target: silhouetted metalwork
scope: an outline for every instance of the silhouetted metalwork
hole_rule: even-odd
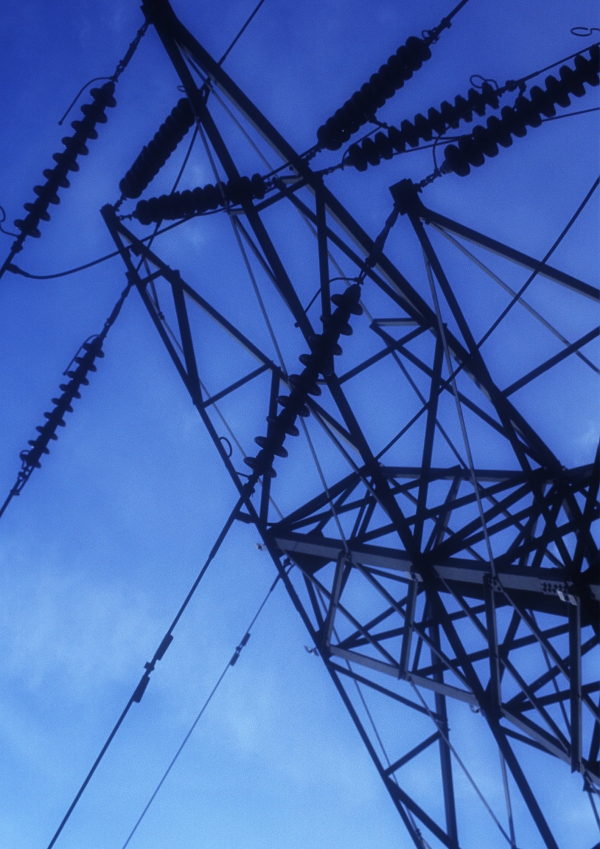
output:
[[[210,303],[199,284],[188,282],[140,239],[110,205],[102,213],[125,263],[129,283],[135,286],[238,492],[237,520],[254,524],[416,847],[466,847],[464,785],[471,777],[459,754],[461,740],[450,732],[449,713],[461,702],[478,733],[487,725],[490,749],[498,754],[498,775],[507,807],[499,819],[473,780],[471,785],[509,846],[521,846],[519,830],[533,827],[547,849],[559,847],[548,817],[548,799],[540,798],[525,765],[527,751],[545,753],[581,775],[593,812],[600,782],[600,684],[591,659],[600,653],[600,561],[591,526],[598,518],[599,462],[567,470],[510,397],[581,351],[599,333],[596,327],[503,387],[492,375],[434,244],[433,233],[462,237],[563,287],[574,297],[598,303],[600,295],[591,285],[425,207],[416,186],[406,180],[392,186],[390,229],[396,217],[411,230],[423,253],[432,299],[428,301],[383,252],[383,238],[373,241],[327,188],[322,177],[287,142],[177,19],[166,0],[146,0],[142,9],[160,37],[184,87],[199,128],[226,177],[220,188],[243,185],[233,154],[211,115],[205,89],[221,91],[289,168],[285,180],[275,172],[254,191],[249,179],[237,195],[225,189],[213,206],[194,201],[194,190],[169,198],[140,201],[134,214],[140,224],[234,206],[233,229],[283,300],[301,344],[302,374],[292,374]],[[266,211],[281,202],[302,214],[314,232],[322,328],[316,330],[304,300],[270,233]],[[211,319],[254,364],[210,396],[199,377],[205,363],[197,356],[192,306]],[[213,409],[223,399],[245,398],[250,388],[262,400],[267,433],[254,439],[260,452],[245,459],[252,472],[240,471],[222,439]],[[562,101],[548,80],[545,94],[518,99],[514,109],[497,120],[508,134],[532,122],[532,112]],[[294,473],[286,474],[287,456],[302,444],[314,457],[322,485],[307,498]],[[458,175],[480,162],[461,142],[446,159]],[[502,458],[496,467],[481,463],[482,449],[472,453],[465,421],[476,428],[489,456]],[[308,424],[317,424],[336,458],[319,457]],[[370,342],[343,354],[338,340],[353,331]],[[591,57],[575,63],[575,74],[595,86]],[[381,318],[360,315],[371,293],[375,293]],[[572,76],[565,72],[558,87],[577,95]],[[480,92],[478,103],[497,107],[496,94]],[[333,256],[354,270],[332,275]],[[369,423],[369,416],[386,423],[384,440]],[[459,118],[442,107],[440,121],[451,127]],[[401,450],[407,439],[415,462],[407,465]],[[417,777],[427,773],[429,793],[421,793]],[[398,393],[392,374],[405,381],[406,394]],[[275,509],[279,493],[285,493],[286,510]],[[475,130],[469,138],[490,156]],[[375,706],[367,710],[363,693],[368,693]],[[415,134],[428,137],[415,119]],[[431,111],[427,133],[436,129]],[[465,111],[477,111],[473,96]]]

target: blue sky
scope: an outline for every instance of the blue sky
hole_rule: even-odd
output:
[[[0,843],[12,849],[45,847],[185,594],[234,503],[235,493],[138,297],[133,293],[108,338],[103,359],[52,450],[0,522]],[[238,664],[232,669],[131,845],[162,847],[365,849],[409,846],[408,837],[319,659],[305,651],[306,632],[281,587],[276,588]],[[145,698],[133,709],[57,846],[120,847],[274,578],[273,568],[253,529],[240,524],[226,541],[179,626],[172,647],[154,673]],[[283,4],[267,0],[224,67],[297,150],[312,146],[317,128],[410,36],[437,24],[451,4],[345,0]],[[56,123],[82,84],[92,77],[110,75],[143,20],[137,3],[24,0],[4,11],[0,22],[3,130],[0,134],[0,198],[10,230],[69,128]],[[1,495],[13,486],[22,451],[57,392],[63,371],[83,340],[100,330],[126,279],[119,259],[76,275],[44,281],[6,274],[0,283]],[[597,117],[594,113],[544,125],[463,180],[450,174],[431,186],[425,198],[430,207],[538,257],[546,252],[598,175]],[[15,262],[33,274],[49,274],[80,265],[114,249],[98,210],[118,198],[118,182],[176,102],[178,80],[151,30],[118,85],[116,107],[38,240],[28,240]],[[434,57],[379,114],[394,124],[467,90],[471,73],[503,81],[529,73],[585,46],[569,29],[597,25],[597,5],[587,0],[495,4],[471,0],[434,47]],[[157,252],[189,277],[203,280],[209,297],[273,355],[230,231],[218,216],[199,220],[156,243]],[[560,376],[560,402],[544,380],[517,399],[521,409],[567,467],[590,462],[599,436],[597,384],[590,392],[589,372],[578,362]],[[348,169],[332,174],[327,183],[372,237],[379,232],[391,208],[388,186],[407,176],[419,180],[433,170],[430,151],[401,156],[361,175]],[[485,350],[491,367],[505,385],[555,349],[528,315],[515,312]],[[178,0],[173,7],[207,50],[218,59],[251,10],[254,3]],[[555,828],[563,846],[590,847],[596,838],[579,782],[555,764],[531,759],[532,773],[550,774],[565,803]],[[553,258],[553,264],[597,286],[598,201],[589,205]],[[316,289],[314,247],[296,219],[269,219],[284,258],[295,275],[304,301]],[[572,340],[590,328],[591,308],[558,288],[535,284],[530,302]],[[468,298],[462,262],[440,239],[438,248],[455,275],[473,326],[481,333],[505,303],[479,276]],[[203,378],[211,390],[244,367],[215,331],[197,324]],[[289,458],[280,491],[282,508],[319,485],[306,446]],[[402,221],[390,237],[389,256],[425,292],[424,264]],[[230,425],[248,447],[261,417],[260,401],[248,396],[247,407],[222,406]],[[265,289],[266,303],[289,361],[302,350],[277,299]],[[496,792],[475,737],[462,739],[465,756],[493,798]],[[385,422],[367,395],[354,400],[373,439],[385,439]],[[206,155],[197,144],[185,175],[186,187],[213,180]],[[239,160],[258,171],[262,163],[236,136],[221,112]],[[169,190],[181,161],[181,150],[155,182],[156,193]],[[482,846],[488,823],[478,812],[465,846]],[[497,260],[495,271],[517,286],[524,276]],[[490,465],[487,443],[472,432],[474,451]],[[314,433],[328,475],[339,468]],[[573,107],[597,106],[597,89]],[[339,161],[339,154],[323,154],[324,165]],[[433,792],[422,775],[422,793]],[[7,253],[12,239],[0,235]]]

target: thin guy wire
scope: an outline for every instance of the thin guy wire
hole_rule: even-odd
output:
[[[503,753],[499,751],[500,760],[506,806],[511,840],[511,849],[518,849],[516,841],[516,836],[514,824],[508,779],[505,760]]]
[[[433,227],[447,239],[478,267],[482,270],[503,289],[513,296],[517,294],[514,290],[473,254],[453,236],[437,224],[432,223]],[[566,338],[532,306],[528,302],[519,297],[519,303],[556,337],[566,346],[571,345],[570,341]],[[600,370],[586,357],[579,351],[575,351],[575,355],[581,359],[595,372],[600,374]]]
[[[232,666],[231,660],[229,660],[220,675],[193,722],[190,728],[162,776],[156,787],[122,847],[122,849],[126,849],[131,840],[159,792],[180,755],[213,697],[219,688],[228,671]],[[246,630],[244,636],[248,635],[256,622],[280,578],[279,573],[271,586]],[[236,657],[235,653],[232,657]],[[241,654],[241,649],[238,655]]]
[[[234,233],[256,296],[258,301],[269,333],[277,354],[283,374],[287,374],[285,365],[282,354],[257,285],[256,281],[238,231],[237,220],[234,216],[229,215],[229,220],[231,221]],[[216,168],[216,164],[212,155],[206,138],[203,130],[200,126],[200,134],[216,180],[218,181],[218,173]],[[241,451],[241,446],[233,434],[233,432],[218,409],[217,407],[217,412],[235,441],[237,446]],[[283,517],[281,511],[271,495],[269,501],[282,519]],[[261,481],[261,488],[264,484]]]
[[[539,266],[528,279],[522,288],[518,291],[513,299],[506,309],[492,325],[476,346],[476,349],[479,349],[505,316],[506,312],[511,309],[514,304],[520,301],[522,295],[531,282],[535,279],[541,268],[547,261],[563,239],[587,203],[600,182],[600,177],[595,182],[582,203],[578,208],[544,258],[540,261]],[[460,363],[450,375],[449,380],[457,377],[459,373],[463,370],[464,364]]]
[[[306,424],[303,418],[301,418],[301,424],[307,441],[319,476],[325,493],[329,502],[335,522],[338,528],[345,551],[346,555],[348,554],[348,544],[343,529],[327,484],[311,438]]]
[[[546,263],[567,234],[591,198],[600,183],[600,176],[595,181],[587,194],[568,223],[539,264],[539,267],[533,271],[533,272],[498,318],[493,323],[488,330],[477,344],[475,348],[479,349],[495,330],[537,276],[541,267]]]
[[[280,366],[284,374],[287,374],[284,360],[273,328],[270,321],[257,285],[255,277],[252,270],[238,231],[237,221],[233,215],[229,214],[229,218],[253,288],[255,295],[257,298],[267,329],[279,360]],[[204,130],[200,127],[201,138],[211,166],[215,180],[218,184],[219,180],[219,176],[215,161],[210,149]]]
[[[510,837],[506,832],[494,813],[491,807],[478,787],[466,766],[456,751],[449,738],[449,735],[444,732],[423,698],[419,689],[412,680],[410,682],[412,687],[420,701],[430,717],[463,771],[465,775],[503,836],[510,845],[512,841]]]
[[[496,578],[496,569],[490,540],[480,495],[480,487],[476,476],[470,444],[455,378],[451,376],[451,383],[454,396],[470,472],[475,493],[483,531],[486,543],[492,576]],[[424,255],[424,259],[440,332],[448,374],[452,373],[452,364],[449,351],[436,288],[428,258]]]
[[[467,465],[440,423],[436,421],[436,424],[442,435],[457,458],[460,464],[467,469]],[[427,403],[410,377],[403,366],[402,362],[395,356],[395,352],[393,352],[394,358],[405,375],[424,406],[423,410],[427,409]],[[319,422],[326,432],[330,437],[346,459],[350,462],[354,470],[358,473],[358,468],[351,460],[340,444],[330,432],[329,429],[319,418]],[[379,253],[383,249],[383,245],[393,225],[394,221],[391,216],[386,223],[384,229],[376,241],[376,243],[380,241],[382,236],[384,236],[382,244],[378,245]],[[323,485],[326,492],[328,491],[322,471],[316,459],[316,455],[305,424],[302,422],[303,427],[307,436],[319,473]],[[311,232],[316,238],[316,233],[312,224],[312,223],[300,209],[298,211],[301,217],[305,222]],[[341,269],[328,250],[328,255],[334,264],[340,276],[344,277]],[[335,513],[333,506],[332,508],[338,528],[343,539],[343,534],[338,516]],[[391,447],[391,443],[385,450],[378,455],[379,456]],[[218,179],[218,176],[215,172],[215,178]],[[346,542],[344,539],[344,543],[346,546]],[[246,258],[244,252],[244,258]],[[279,351],[278,346],[277,349]]]
[[[551,680],[554,692],[559,698],[559,708],[560,708],[565,726],[569,735],[571,734],[571,728],[569,719],[567,716],[564,699],[559,696],[560,692],[558,684],[556,679],[557,675],[551,675]],[[544,645],[540,642],[540,647],[549,673],[552,673],[552,665],[547,651]],[[530,614],[534,623],[539,627],[535,616],[535,612],[531,609]],[[567,681],[571,684],[567,677]]]
[[[225,101],[215,89],[211,90],[212,95],[244,136],[248,142],[269,170],[270,172],[274,172],[277,170],[268,160],[242,124],[237,118]],[[281,167],[284,167],[289,163],[285,162]]]
[[[238,245],[241,254],[255,295],[259,304],[260,309],[272,342],[276,352],[279,363],[284,375],[288,375],[284,360],[274,329],[270,320],[246,251],[239,232],[237,217],[230,214],[229,218],[231,222]]]
[[[302,418],[302,426],[323,487],[326,494],[345,549],[346,555],[348,552],[348,544],[338,515],[330,495],[326,480],[305,421]],[[395,207],[391,214],[389,215],[381,232],[375,240],[372,251],[366,259],[363,268],[359,276],[359,282],[362,283],[364,277],[361,277],[368,267],[370,262],[375,263],[382,252],[386,239],[398,216]]]
[[[376,459],[382,456],[410,429],[420,415],[424,413],[429,407],[429,403],[420,391],[416,383],[410,375],[406,367],[399,356],[396,350],[391,352],[393,358],[422,404],[421,410],[413,418],[379,453]],[[461,466],[466,469],[467,464],[443,426],[436,418],[436,427],[437,427]]]
[[[391,767],[391,762],[386,749],[365,698],[364,694],[360,685],[353,677],[354,672],[349,661],[345,659],[345,663],[346,667],[350,673],[362,704],[371,725],[388,767]],[[417,826],[412,812],[404,805],[405,812],[410,820],[415,831],[421,838],[425,846],[430,849],[429,845],[423,840],[420,830]],[[318,596],[321,602],[323,612],[327,614],[327,608],[324,602],[321,588],[317,586]],[[394,771],[389,778],[399,787],[397,776]],[[334,626],[333,633],[339,644],[339,636]]]

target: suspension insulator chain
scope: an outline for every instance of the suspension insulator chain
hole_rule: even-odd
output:
[[[261,476],[276,477],[276,473],[273,467],[274,456],[287,457],[288,453],[283,444],[287,436],[299,436],[299,431],[295,423],[298,416],[303,417],[309,416],[310,412],[306,402],[309,395],[317,396],[322,393],[317,381],[319,376],[328,377],[333,373],[333,355],[341,355],[342,350],[338,342],[340,335],[351,336],[352,330],[349,321],[351,315],[361,315],[363,311],[360,304],[361,288],[359,284],[352,284],[341,294],[334,294],[331,299],[337,308],[330,317],[323,320],[323,333],[309,337],[311,354],[303,354],[298,358],[305,367],[301,374],[293,374],[289,376],[290,394],[279,396],[278,401],[282,408],[278,415],[267,417],[268,427],[266,436],[256,437],[254,441],[261,449],[255,457],[245,457],[244,462],[253,470],[255,479]]]
[[[52,156],[56,164],[54,168],[44,170],[45,184],[33,188],[38,198],[32,203],[26,203],[24,207],[28,214],[24,219],[18,219],[14,222],[20,233],[13,248],[15,252],[21,249],[22,243],[27,236],[40,237],[39,222],[51,220],[48,208],[50,204],[59,204],[58,188],[68,188],[70,184],[67,178],[69,171],[75,172],[79,170],[77,158],[88,154],[87,141],[96,139],[98,135],[96,125],[108,121],[104,110],[117,106],[114,96],[115,84],[113,80],[97,88],[91,89],[92,102],[84,104],[81,108],[84,117],[70,123],[76,133],[62,139],[65,150]]]
[[[500,98],[505,92],[517,89],[517,83],[512,81],[497,89],[486,81],[480,90],[470,88],[465,99],[461,94],[457,96],[452,105],[447,101],[442,102],[439,109],[430,108],[426,117],[419,112],[412,121],[403,120],[399,129],[392,126],[385,132],[381,132],[349,147],[345,162],[360,171],[365,171],[369,165],[379,165],[382,159],[391,159],[395,153],[403,153],[407,147],[416,148],[422,139],[427,142],[431,141],[434,135],[442,135],[449,128],[456,129],[461,121],[472,122],[473,114],[484,116],[487,106],[497,110]]]
[[[194,112],[189,99],[184,97],[180,99],[151,141],[143,149],[125,176],[120,182],[119,186],[123,196],[132,199],[137,199],[156,176],[188,132],[195,120]]]
[[[344,163],[364,172],[369,165],[379,165],[382,159],[390,160],[396,153],[404,153],[407,147],[417,148],[421,140],[429,143],[434,135],[441,136],[449,129],[457,129],[461,121],[471,123],[474,115],[483,116],[487,108],[498,109],[500,96],[519,88],[524,92],[525,82],[512,80],[495,89],[487,80],[480,89],[470,88],[466,97],[458,95],[452,104],[444,100],[439,109],[429,108],[426,118],[423,114],[417,114],[412,121],[403,120],[399,128],[392,127],[349,147]],[[575,71],[565,65],[559,70],[560,82],[553,77],[547,77],[546,86],[549,82],[551,97],[538,86],[531,88],[532,101],[542,114],[552,118],[555,113],[553,102],[569,105],[568,89],[565,80],[574,85],[581,94],[581,81],[597,86],[597,73],[594,69],[593,54],[588,60],[581,54],[575,58]],[[497,119],[492,117],[487,121],[494,126]],[[515,105],[527,102],[522,96]],[[576,75],[577,82],[573,81],[571,74]]]
[[[64,415],[68,412],[72,412],[72,401],[81,397],[79,391],[82,385],[88,385],[88,374],[97,370],[94,360],[105,357],[102,347],[108,333],[119,315],[126,298],[133,285],[133,278],[123,290],[106,321],[100,334],[90,337],[84,342],[64,373],[70,379],[60,386],[62,393],[60,397],[51,399],[55,409],[45,413],[46,423],[36,428],[39,434],[37,438],[28,442],[31,447],[19,453],[22,465],[15,484],[0,508],[0,517],[3,515],[13,497],[18,496],[35,468],[41,468],[41,455],[48,454],[50,441],[58,439],[57,428],[65,426]]]
[[[411,36],[364,85],[347,100],[341,108],[318,129],[317,136],[319,147],[337,151],[361,126],[374,119],[377,110],[398,91],[431,56],[430,46],[438,41],[442,31],[450,27],[454,17],[468,1],[461,0],[458,4],[434,29],[423,32],[421,38]]]
[[[51,399],[54,405],[53,411],[44,413],[47,420],[45,424],[36,428],[39,434],[37,438],[28,442],[31,447],[19,453],[22,465],[17,482],[13,490],[13,494],[18,494],[34,468],[41,468],[41,456],[50,452],[48,446],[51,440],[57,440],[57,428],[65,426],[64,415],[68,412],[72,412],[72,401],[81,397],[79,391],[82,385],[88,385],[87,374],[96,371],[95,359],[105,357],[102,350],[103,336],[101,335],[86,341],[72,362],[76,364],[76,368],[68,370],[65,375],[71,379],[59,387],[62,391],[60,397]]]
[[[254,174],[251,178],[245,177],[233,178],[226,183],[220,183],[216,185],[209,184],[205,186],[139,201],[132,215],[142,224],[146,225],[164,220],[174,220],[204,213],[231,204],[237,205],[254,199],[263,200],[268,187],[264,178],[258,174]]]
[[[531,90],[529,98],[521,95],[517,98],[513,107],[507,106],[501,110],[500,117],[491,116],[484,125],[477,125],[470,134],[461,136],[456,144],[448,145],[445,149],[445,160],[442,166],[442,172],[453,172],[460,176],[468,175],[472,167],[478,167],[484,164],[486,158],[497,156],[500,147],[509,148],[513,142],[512,136],[523,137],[527,134],[527,127],[537,127],[541,125],[543,116],[550,118],[556,114],[556,104],[566,109],[571,103],[571,96],[581,97],[586,93],[585,83],[596,88],[600,82],[600,46],[596,45],[590,48],[588,59],[581,54],[575,57],[574,69],[565,64],[559,68],[559,79],[549,75],[545,81],[545,89],[535,85]]]
[[[377,110],[400,89],[431,56],[429,40],[411,36],[364,85],[349,98],[317,131],[317,139],[320,146],[332,150],[337,150],[362,126],[373,119]]]

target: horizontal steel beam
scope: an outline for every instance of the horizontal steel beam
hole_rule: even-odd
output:
[[[357,544],[349,541],[347,550],[340,540],[321,537],[312,540],[304,535],[275,535],[275,542],[279,549],[292,558],[296,554],[315,557],[316,569],[322,568],[323,562],[335,561],[341,553],[347,552],[347,563],[352,561],[368,566],[406,573],[419,582],[431,580],[431,573],[415,564],[405,551],[388,548]],[[568,615],[568,596],[573,594],[573,585],[568,579],[566,570],[554,569],[550,570],[526,568],[521,570],[514,569],[499,570],[496,577],[499,585],[504,589],[528,595],[528,606],[547,611],[550,599],[553,603],[552,610],[556,612],[557,602],[564,607],[564,616]],[[450,558],[444,563],[433,564],[431,572],[440,581],[442,592],[445,585],[460,584],[467,594],[470,586],[474,597],[483,598],[485,579],[490,576],[490,568],[485,562],[458,558]],[[593,600],[600,601],[600,584],[588,584]],[[539,604],[533,603],[537,596]],[[305,560],[302,567],[306,568]]]

